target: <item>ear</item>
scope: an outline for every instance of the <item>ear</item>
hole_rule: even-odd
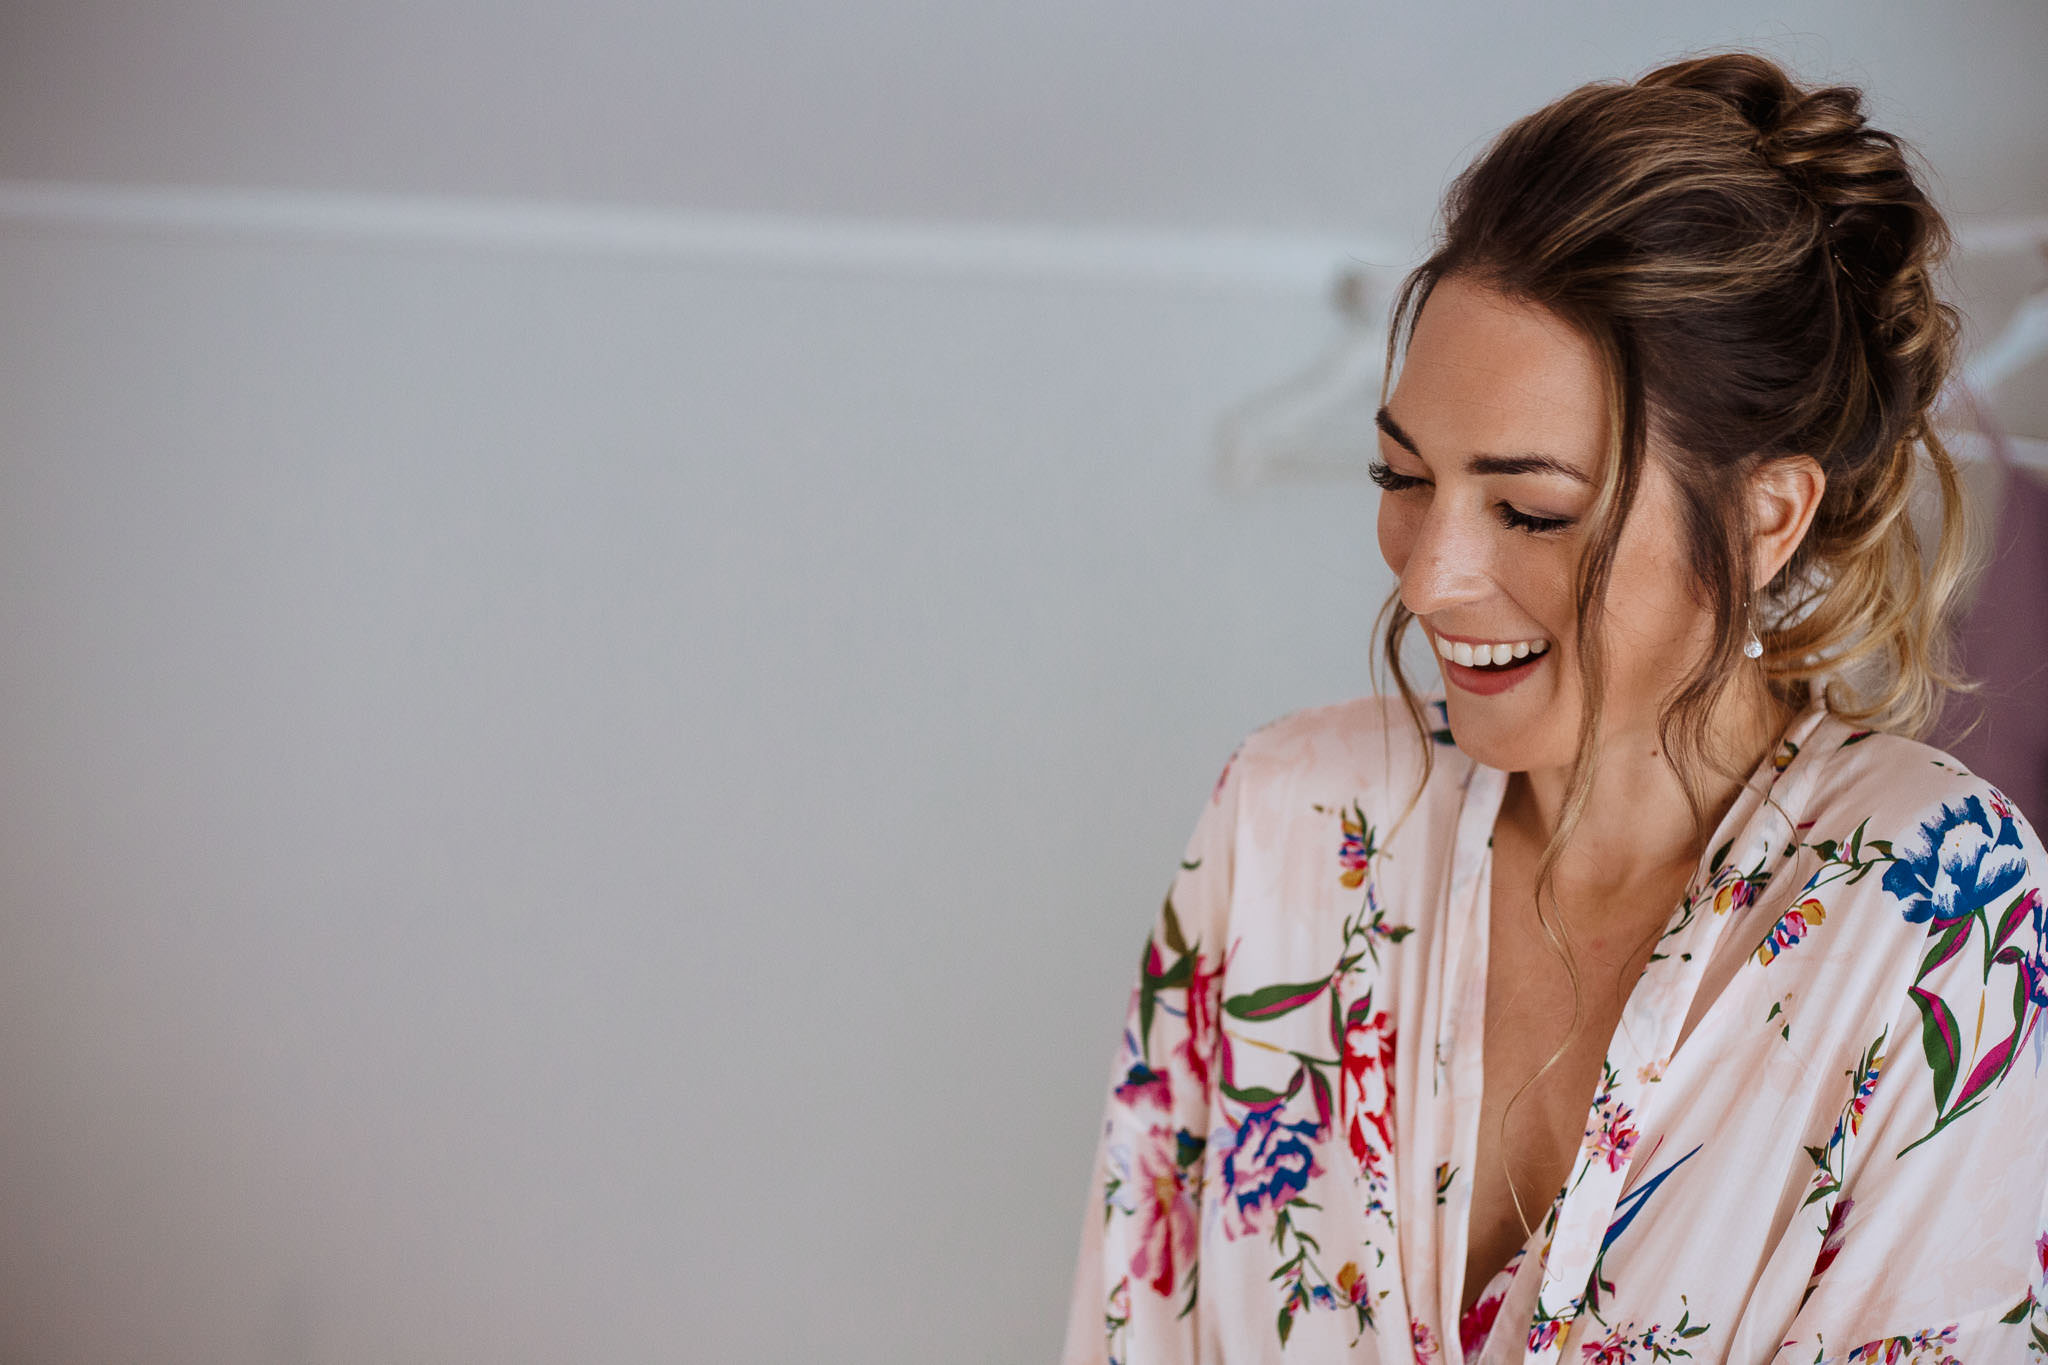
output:
[[[1751,587],[1755,591],[1770,581],[1794,553],[1807,532],[1825,490],[1826,474],[1817,461],[1803,454],[1768,460],[1752,472],[1750,480],[1751,518],[1753,538]]]

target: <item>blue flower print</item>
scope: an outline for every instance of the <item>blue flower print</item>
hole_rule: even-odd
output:
[[[1323,1135],[1323,1126],[1313,1120],[1288,1121],[1280,1117],[1278,1104],[1252,1108],[1234,1131],[1220,1128],[1213,1138],[1223,1155],[1220,1165],[1224,1197],[1235,1218],[1225,1220],[1225,1235],[1233,1238],[1262,1231],[1266,1215],[1287,1204],[1304,1192],[1311,1178],[1323,1172],[1313,1146]]]
[[[2016,824],[2010,813],[1994,814],[1976,794],[1955,805],[1944,804],[1938,814],[1922,823],[1919,831],[1926,846],[1921,854],[1902,853],[1884,874],[1883,888],[1902,903],[1904,919],[1917,924],[1931,920],[1943,925],[1977,913],[2013,891],[2026,875],[2027,866]]]

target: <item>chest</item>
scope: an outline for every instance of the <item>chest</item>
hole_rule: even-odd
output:
[[[1469,1308],[1492,1278],[1548,1215],[1586,1136],[1587,1116],[1601,1081],[1603,1063],[1631,989],[1656,945],[1669,906],[1684,889],[1654,883],[1599,899],[1566,897],[1577,913],[1565,922],[1546,896],[1545,913],[1557,938],[1546,932],[1533,898],[1534,852],[1508,844],[1496,859],[1490,900],[1481,1103],[1474,1161],[1463,1307]],[[1566,954],[1578,973],[1575,984]]]

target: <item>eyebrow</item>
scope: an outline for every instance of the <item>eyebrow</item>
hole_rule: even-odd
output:
[[[1509,455],[1483,454],[1470,457],[1467,461],[1467,471],[1479,475],[1504,475],[1549,474],[1564,477],[1588,486],[1593,486],[1593,480],[1574,466],[1553,456],[1533,452]],[[1416,442],[1397,424],[1384,406],[1376,412],[1376,424],[1389,438],[1418,458],[1423,458]]]

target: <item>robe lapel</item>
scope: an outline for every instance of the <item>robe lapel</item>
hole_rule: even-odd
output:
[[[1585,1137],[1571,1172],[1541,1272],[1541,1284],[1525,1350],[1526,1365],[1547,1365],[1560,1359],[1572,1325],[1585,1308],[1611,1226],[1618,1231],[1617,1209],[1631,1180],[1645,1091],[1667,1066],[1704,971],[1723,930],[1768,882],[1775,852],[1790,831],[1780,808],[1799,809],[1792,786],[1804,783],[1798,760],[1827,714],[1817,706],[1795,718],[1775,752],[1761,763],[1709,842],[1708,849],[1653,956],[1631,994],[1604,1061],[1601,1082],[1588,1114]]]

